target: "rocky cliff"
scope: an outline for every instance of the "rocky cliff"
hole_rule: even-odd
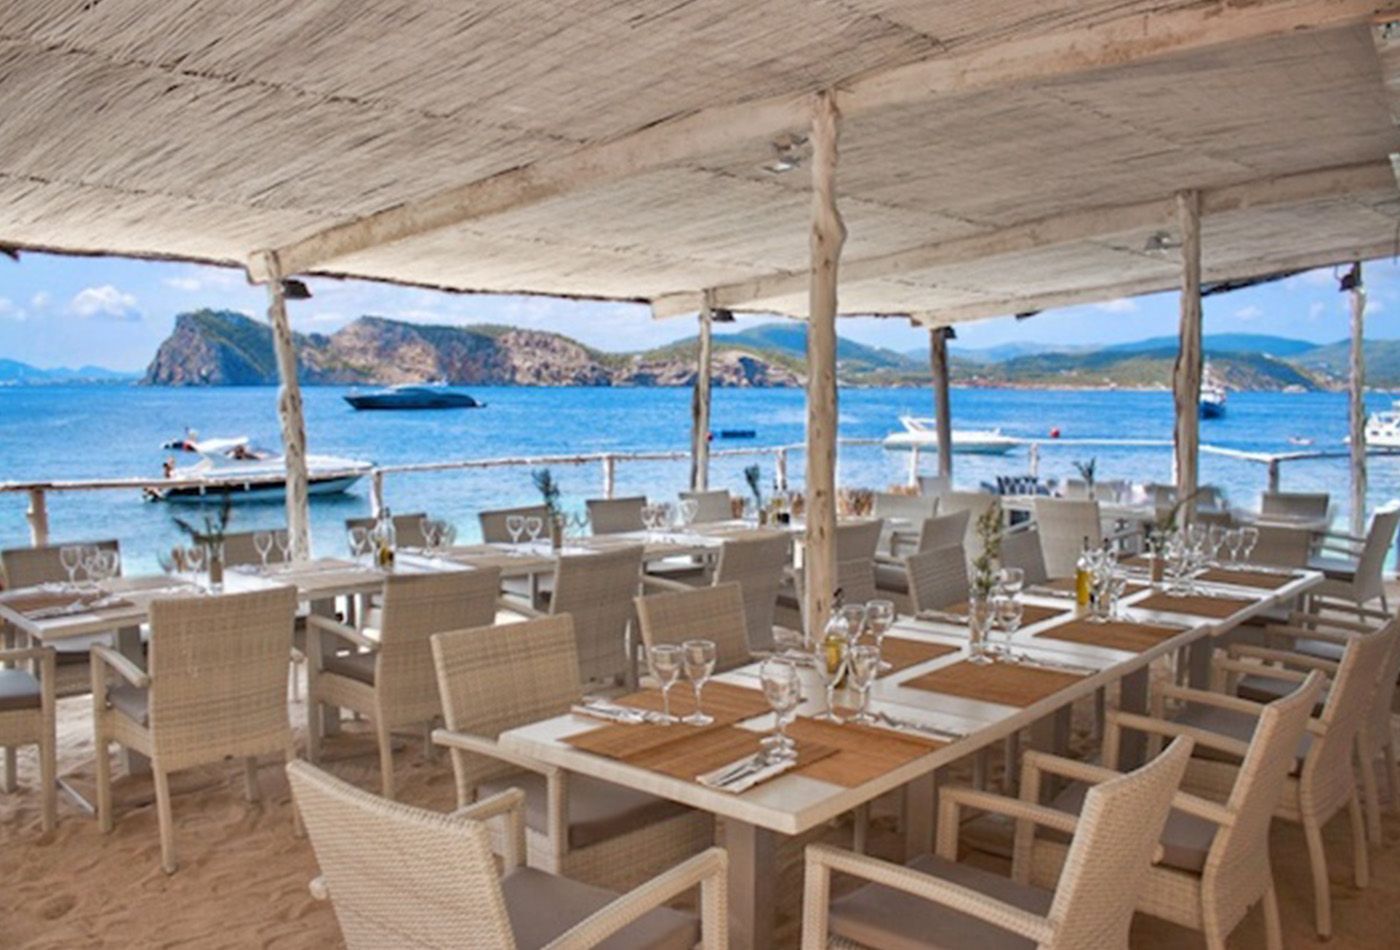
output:
[[[295,335],[301,379],[306,384],[389,384],[443,380],[456,384],[567,386],[688,386],[694,381],[694,354],[669,349],[633,354],[601,353],[559,334],[495,326],[431,326],[366,316],[329,335]],[[162,343],[142,382],[151,385],[268,385],[278,380],[269,326],[234,312],[205,310],[178,315],[173,333]],[[802,382],[792,367],[779,359],[717,345],[713,365],[716,386],[795,386]]]

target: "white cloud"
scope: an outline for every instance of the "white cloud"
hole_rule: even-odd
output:
[[[192,276],[164,278],[163,283],[167,286],[179,290],[187,292],[196,292],[202,289],[204,285],[199,278]]]
[[[25,320],[27,316],[25,312],[17,307],[12,301],[6,298],[0,297],[0,320],[5,320],[17,322],[21,322]]]
[[[1325,303],[1321,301],[1313,301],[1309,307],[1308,316],[1310,320],[1316,320],[1322,317],[1326,314],[1327,308]]]
[[[105,319],[121,321],[139,321],[142,316],[135,297],[131,294],[122,291],[110,284],[84,288],[73,297],[69,305],[69,311],[75,315],[87,319]]]
[[[1366,315],[1371,315],[1380,313],[1384,311],[1384,306],[1381,301],[1373,297],[1368,297],[1364,311]]]
[[[34,310],[39,311],[45,310],[51,302],[51,297],[49,293],[45,291],[38,291],[31,297],[31,306]]]
[[[1248,321],[1256,319],[1264,315],[1264,311],[1259,307],[1252,304],[1238,308],[1233,315],[1236,319],[1243,321]]]
[[[1138,309],[1138,305],[1136,301],[1130,298],[1121,297],[1093,305],[1096,309],[1103,312],[1120,314],[1134,312]]]

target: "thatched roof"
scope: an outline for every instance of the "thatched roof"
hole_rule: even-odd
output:
[[[279,248],[291,268],[461,289],[657,300],[658,311],[684,311],[706,287],[733,308],[804,313],[810,205],[806,166],[782,175],[768,171],[774,138],[803,131],[807,94],[835,84],[844,114],[837,187],[848,229],[840,297],[842,312],[921,313],[958,320],[1175,286],[1178,261],[1143,251],[1152,232],[1173,229],[1173,192],[1203,189],[1206,280],[1389,254],[1400,222],[1400,205],[1387,157],[1400,146],[1388,96],[1388,33],[1373,24],[1374,5],[1336,0],[1218,3],[1189,0],[956,0],[719,0],[685,3],[525,0],[489,5],[410,0],[16,0],[0,25],[0,244],[243,263],[256,251]],[[352,222],[396,208],[363,228]]]

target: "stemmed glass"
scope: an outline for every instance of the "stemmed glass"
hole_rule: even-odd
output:
[[[689,725],[702,726],[711,724],[715,721],[711,716],[704,714],[701,707],[702,689],[713,673],[716,661],[716,645],[713,641],[704,639],[693,639],[682,642],[684,673],[691,683],[695,694],[695,711],[681,720]]]
[[[82,562],[83,552],[80,546],[74,545],[65,545],[60,548],[60,562],[67,573],[70,585],[76,582],[76,573]]]
[[[279,554],[280,560],[285,563],[290,559],[290,553],[291,547],[289,533],[285,530],[273,531],[274,542]]]
[[[525,520],[525,531],[528,536],[532,544],[536,542],[543,528],[543,519],[538,516],[528,516]]]
[[[510,536],[513,544],[518,544],[526,525],[526,517],[519,514],[513,514],[507,516],[505,520],[506,529]]]
[[[1227,533],[1227,528],[1219,524],[1211,524],[1208,529],[1207,540],[1209,551],[1209,560],[1213,563],[1218,563],[1219,553]]]
[[[264,530],[254,531],[253,538],[253,542],[255,549],[260,556],[261,566],[265,571],[268,566],[268,559],[274,542],[271,532]]]
[[[437,533],[440,546],[444,549],[448,549],[452,547],[455,541],[457,534],[457,530],[454,524],[441,519],[438,523]]]
[[[81,567],[88,581],[95,580],[95,573],[100,572],[100,550],[96,544],[85,544],[80,547],[81,553]]]
[[[674,644],[655,644],[648,649],[649,667],[652,675],[660,684],[663,701],[662,724],[671,725],[679,720],[670,713],[669,692],[679,677],[683,663],[683,648]]]
[[[857,714],[851,719],[855,722],[867,724],[877,722],[877,718],[868,712],[870,694],[880,666],[880,652],[877,646],[869,644],[860,644],[848,649],[847,661],[851,686],[860,693],[860,704]]]
[[[1011,651],[1011,643],[1023,620],[1023,605],[1021,597],[1024,587],[1024,571],[1019,568],[1004,568],[999,572],[997,581],[996,612],[997,622],[1005,634],[1007,653]]]
[[[1241,544],[1243,548],[1242,559],[1242,563],[1250,563],[1252,557],[1252,553],[1259,540],[1259,529],[1254,526],[1247,526],[1240,529],[1241,539]]]
[[[691,526],[698,512],[698,502],[693,499],[682,499],[678,504],[678,511],[680,520],[682,525],[687,527]]]
[[[882,651],[883,641],[891,628],[896,616],[894,603],[890,600],[878,599],[867,602],[865,606],[865,621],[867,630],[873,635],[877,650]],[[878,672],[887,672],[892,668],[892,664],[882,659],[879,663]]]
[[[849,644],[853,645],[857,643],[864,632],[867,614],[865,604],[847,604],[841,606],[838,611],[839,615],[844,619],[847,626],[846,638]]]
[[[186,564],[192,574],[196,577],[202,571],[205,559],[205,547],[201,544],[194,544],[185,550],[185,558]]]
[[[801,700],[801,681],[797,668],[792,662],[779,658],[771,658],[764,661],[760,667],[760,678],[764,694],[775,715],[774,734],[762,740],[762,745],[770,757],[788,760],[796,758],[795,743],[786,735],[786,728],[795,716],[796,710]]]
[[[420,521],[420,528],[427,551],[434,552],[438,546],[440,538],[440,522],[425,516]]]
[[[368,530],[363,527],[352,527],[348,533],[349,547],[353,559],[358,561],[369,552],[369,543]]]
[[[826,701],[826,710],[814,719],[836,723],[845,721],[835,712],[835,690],[846,669],[849,646],[849,627],[840,614],[836,614],[827,622],[827,635],[812,644],[814,659],[813,665],[825,689]],[[831,636],[832,632],[840,635]]]

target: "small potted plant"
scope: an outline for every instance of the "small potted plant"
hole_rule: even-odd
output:
[[[546,510],[552,548],[557,551],[562,547],[564,527],[564,516],[560,505],[561,491],[549,468],[542,468],[534,471],[532,475],[535,487],[539,492]]]
[[[987,645],[993,619],[993,600],[1000,568],[1000,554],[1004,528],[1004,518],[1000,499],[996,497],[976,521],[975,532],[983,548],[972,562],[971,592],[968,608],[971,662],[982,664],[992,662],[987,655]]]
[[[215,592],[222,588],[223,574],[224,542],[231,517],[232,501],[229,492],[222,492],[222,499],[216,515],[204,514],[200,528],[177,516],[172,516],[172,521],[189,538],[191,545],[204,549],[210,587]]]
[[[1092,499],[1096,497],[1095,489],[1096,457],[1092,457],[1087,461],[1074,461],[1073,465],[1086,485],[1088,498]]]
[[[764,508],[762,490],[762,473],[759,464],[754,464],[744,468],[744,476],[754,501],[754,507],[758,523],[762,525],[766,523],[766,512]]]

